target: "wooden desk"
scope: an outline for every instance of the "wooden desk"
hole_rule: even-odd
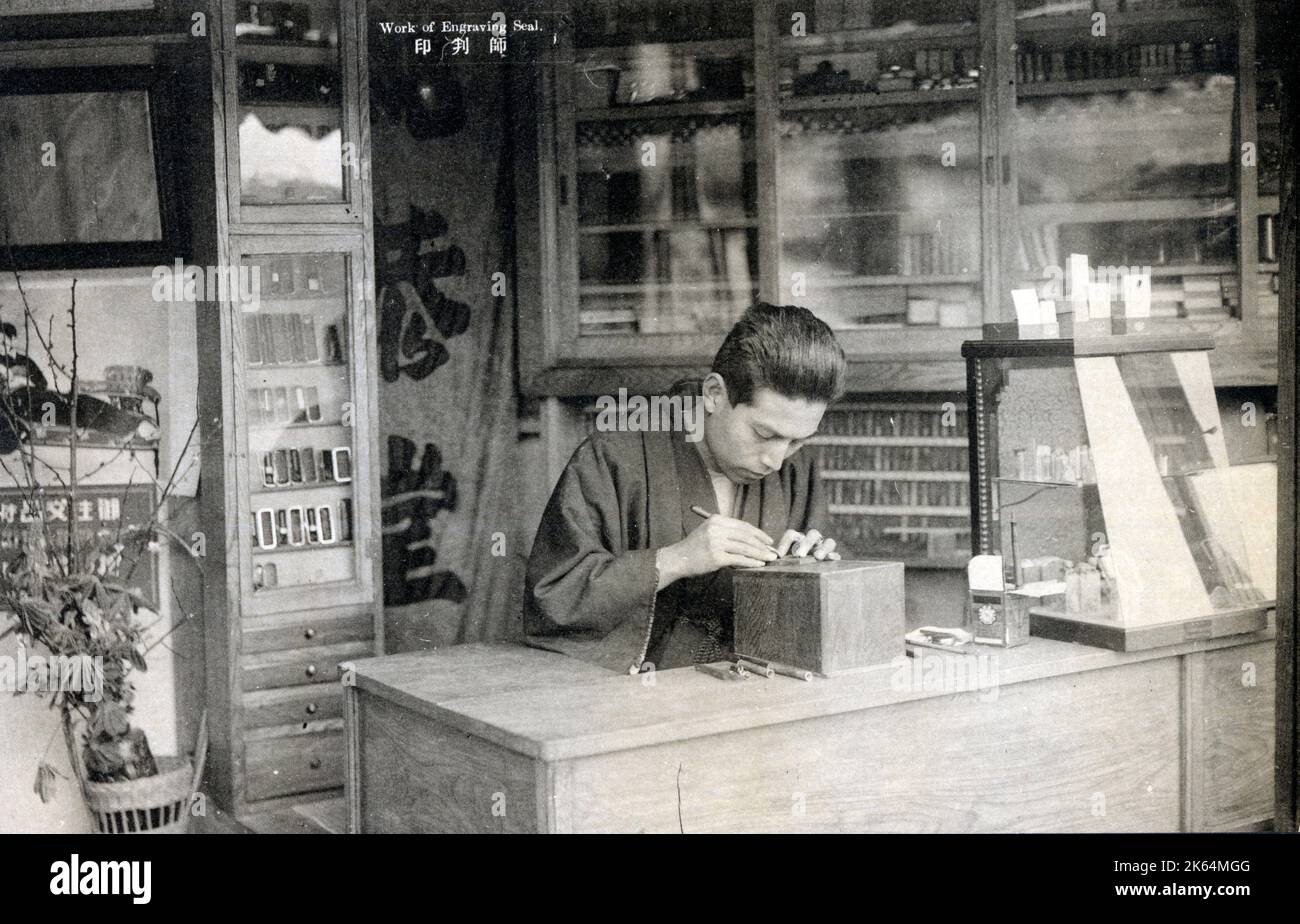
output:
[[[346,688],[347,794],[351,831],[371,832],[1114,831],[1226,830],[1264,827],[1272,811],[1274,658],[1271,629],[1254,635],[1195,642],[1153,651],[1122,653],[1039,639],[1015,650],[980,649],[981,659],[941,653],[808,683],[781,677],[729,683],[688,668],[637,676],[618,675],[562,656],[514,646],[477,644],[355,662],[355,684]]]

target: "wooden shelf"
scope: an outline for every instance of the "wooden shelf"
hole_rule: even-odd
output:
[[[579,225],[579,234],[593,235],[663,231],[667,232],[705,230],[724,230],[757,228],[759,224],[757,218],[723,218],[715,220],[692,219],[674,220],[670,219],[657,221],[617,224]]]
[[[303,362],[271,363],[256,363],[248,362],[244,365],[251,372],[259,372],[279,369],[294,370],[318,368],[322,369],[335,368],[347,368],[348,364],[340,361],[301,361]]]
[[[860,93],[803,97],[788,97],[780,100],[781,113],[831,109],[864,108],[887,106],[911,106],[945,102],[978,102],[980,87],[955,87],[950,89],[910,90],[891,91],[880,93]]]
[[[342,548],[346,549],[354,547],[353,540],[340,540],[332,543],[305,543],[297,546],[285,544],[280,544],[272,548],[252,547],[252,553],[254,557],[278,556],[284,553],[296,553],[324,551]],[[286,587],[279,585],[261,590],[275,590],[286,589]],[[344,578],[340,580],[352,580]]]
[[[1205,82],[1208,78],[1225,75],[1207,72],[1182,74],[1139,76],[1017,83],[1016,90],[1018,96],[1029,97],[1147,91],[1165,89],[1175,84],[1193,81]]]
[[[1107,41],[1126,42],[1133,38],[1169,39],[1173,35],[1196,37],[1205,34],[1206,27],[1236,34],[1236,24],[1230,12],[1219,9],[1157,9],[1106,13]],[[1071,44],[1079,44],[1090,40],[1091,12],[1023,17],[1017,17],[1015,25],[1017,39],[1040,41],[1051,39],[1062,39]],[[1130,31],[1136,32],[1134,36],[1122,34]]]
[[[842,435],[817,435],[808,441],[808,445],[833,446],[931,448],[965,448],[968,444],[968,437],[906,436],[882,436]]]
[[[269,125],[339,129],[342,124],[342,116],[340,107],[330,104],[301,104],[241,102],[238,107],[240,112],[255,115],[264,126]]]
[[[1044,203],[1019,206],[1019,214],[1022,220],[1035,224],[1074,224],[1193,218],[1231,217],[1236,214],[1236,203],[1230,198],[1184,198],[1113,201],[1080,203]]]
[[[897,25],[885,28],[849,29],[798,36],[783,35],[781,39],[781,54],[805,56],[823,53],[837,53],[878,46],[898,47],[915,45],[965,47],[978,46],[980,37],[977,22],[959,22],[928,25],[913,25],[909,28]]]
[[[857,470],[823,469],[820,473],[820,477],[825,480],[858,480],[869,481],[884,480],[930,482],[945,482],[966,483],[970,480],[968,471],[911,471]],[[837,406],[834,410],[844,410]],[[963,438],[963,445],[967,442]]]
[[[978,285],[981,281],[978,272],[969,274],[924,274],[881,276],[830,276],[817,279],[817,286],[824,288],[851,288],[962,284]],[[935,325],[917,325],[931,327]]]
[[[708,115],[722,115],[742,113],[753,114],[755,102],[751,99],[740,100],[682,101],[651,102],[643,104],[632,104],[609,107],[597,107],[578,109],[576,115],[576,122],[611,121],[633,121]]]
[[[735,38],[619,45],[591,46],[575,46],[574,53],[576,59],[573,67],[579,71],[613,62],[626,61],[643,54],[648,50],[653,50],[679,56],[698,56],[702,55],[719,56],[753,54],[753,42],[747,38]]]
[[[941,402],[932,400],[928,402],[906,401],[870,401],[865,403],[855,402],[839,402],[834,405],[835,409],[841,411],[893,411],[897,412],[912,411],[923,411],[939,413],[949,409]],[[965,403],[958,403],[955,409],[958,414],[965,414]]]
[[[756,284],[748,286],[723,280],[712,282],[691,283],[685,282],[656,282],[621,284],[609,283],[584,283],[579,286],[579,295],[604,295],[637,294],[654,291],[688,291],[729,293],[756,288]]]
[[[1196,275],[1222,275],[1229,274],[1234,275],[1238,272],[1236,265],[1227,263],[1216,263],[1212,264],[1176,264],[1150,265],[1152,277],[1162,277]],[[1044,282],[1052,281],[1043,277],[1039,271],[1021,269],[1016,271],[1015,278],[1025,281]],[[1143,265],[1143,270],[1148,267]]]
[[[250,434],[274,434],[289,431],[306,431],[320,429],[336,429],[348,427],[340,421],[333,422],[310,422],[306,423],[298,422],[294,423],[249,425],[248,429]]]
[[[237,41],[236,46],[237,59],[239,63],[266,63],[317,66],[337,66],[339,60],[337,48],[326,45],[313,45],[286,43]]]
[[[254,496],[284,492],[296,492],[326,489],[347,488],[351,486],[351,482],[322,481],[299,483],[290,483],[274,485],[267,485],[263,482],[252,481],[250,493]]]
[[[961,215],[965,210],[978,209],[979,203],[975,202],[962,206],[955,206],[944,209],[892,209],[852,210],[834,213],[803,213],[791,215],[783,211],[782,222],[840,221],[872,217],[886,217],[910,215]]]

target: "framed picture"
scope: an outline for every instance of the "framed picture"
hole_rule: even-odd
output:
[[[172,139],[178,137],[170,88],[176,81],[169,71],[156,67],[119,67],[6,71],[0,87],[0,175],[7,179],[0,187],[0,269],[46,269],[155,265],[186,256],[185,226],[176,193],[177,170],[172,157]]]
[[[138,34],[167,31],[173,12],[174,0],[5,0],[0,6],[0,39],[56,38],[113,34]]]

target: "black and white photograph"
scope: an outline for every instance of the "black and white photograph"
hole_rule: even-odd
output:
[[[1133,850],[1099,848],[1082,881],[1097,894],[1213,898],[1216,909],[1279,886],[1247,854],[1300,832],[1296,349],[1295,3],[1279,0],[7,0],[0,4],[0,835],[53,835],[34,893],[149,897],[148,876],[96,864],[162,848],[128,834],[810,834],[933,835],[913,845],[926,879],[969,868],[986,835],[1100,835],[1133,836]],[[235,879],[273,842],[251,836],[221,860]],[[1136,837],[1205,834],[1150,852]]]

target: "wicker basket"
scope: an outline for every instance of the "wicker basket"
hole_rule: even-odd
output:
[[[193,768],[189,758],[159,757],[159,774],[128,781],[108,783],[86,782],[83,787],[86,803],[94,818],[99,833],[151,833],[155,834],[188,833],[191,797],[193,789]]]
[[[205,709],[200,720],[193,761],[185,757],[156,757],[159,772],[155,775],[122,782],[103,783],[88,781],[75,734],[65,727],[74,766],[81,780],[86,805],[94,818],[97,831],[103,834],[186,834],[189,830],[191,801],[202,778],[208,743]]]

